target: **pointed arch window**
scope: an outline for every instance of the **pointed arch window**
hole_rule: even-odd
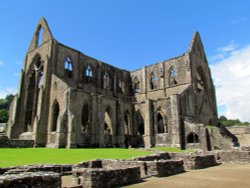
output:
[[[103,77],[103,88],[109,90],[110,88],[110,79],[107,73],[105,72],[104,76]]]
[[[157,89],[157,86],[158,78],[153,71],[150,76],[150,87],[153,91],[153,89]]]
[[[140,83],[137,77],[137,75],[134,79],[134,89],[135,93],[141,92],[140,91]]]
[[[177,83],[177,79],[176,81],[177,73],[176,69],[172,66],[171,66],[169,70],[169,84],[170,86],[178,84]]]
[[[57,101],[54,101],[54,103],[52,109],[52,119],[51,124],[52,122],[51,127],[51,132],[53,132],[57,131],[57,124],[59,116],[59,112],[60,110],[59,105]]]
[[[37,47],[38,47],[42,44],[43,40],[43,29],[40,25],[40,27],[37,33]]]
[[[164,133],[165,132],[164,129],[164,124],[162,115],[159,113],[157,113],[157,132],[160,133]]]
[[[88,64],[85,74],[87,77],[93,77],[93,73],[91,68]]]
[[[70,57],[68,57],[65,59],[64,66],[65,73],[68,78],[72,78],[73,67],[72,62]]]
[[[84,105],[82,109],[82,124],[81,126],[82,132],[90,132],[90,112],[88,103],[84,104]]]
[[[92,81],[93,73],[91,67],[88,65],[85,71],[86,82],[89,83],[93,82]]]

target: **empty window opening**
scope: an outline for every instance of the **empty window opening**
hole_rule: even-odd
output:
[[[28,77],[29,81],[28,80],[27,97],[26,105],[25,122],[25,131],[33,131],[33,125],[34,119],[37,114],[37,106],[39,94],[40,82],[42,83],[43,77],[43,67],[42,62],[40,56],[37,56],[35,59],[34,66],[32,66]]]
[[[89,106],[87,103],[83,106],[82,111],[82,124],[81,128],[83,132],[90,132],[90,117]]]
[[[103,77],[103,88],[109,90],[110,90],[110,79],[107,73],[105,72],[104,76]]]
[[[206,86],[205,83],[202,73],[204,72],[199,68],[197,71],[196,77],[196,81],[197,85],[196,83],[197,91],[198,92],[200,92],[204,90]]]
[[[140,83],[137,77],[135,77],[134,80],[134,89],[135,93],[140,92]]]
[[[177,83],[176,76],[177,78],[177,71],[176,70],[172,65],[169,70],[169,85],[171,86],[172,85],[176,85]]]
[[[124,90],[125,85],[124,87],[124,82],[120,80],[119,79],[118,86],[118,92],[121,93],[125,93],[125,88]]]
[[[162,116],[159,112],[157,115],[157,127],[158,133],[164,133],[164,125]]]
[[[52,119],[51,132],[53,132],[57,131],[57,127],[59,114],[59,105],[57,101],[55,101],[52,108]]]
[[[130,133],[130,119],[129,112],[127,111],[124,116],[124,121],[125,125],[124,129],[125,127],[125,135],[129,135]]]
[[[105,112],[104,117],[104,133],[110,135],[112,135],[112,125],[111,112],[110,107],[108,107]]]
[[[93,76],[93,72],[90,66],[88,65],[86,70],[85,71],[86,82],[89,83],[93,82],[92,81]]]
[[[40,25],[40,27],[37,34],[37,47],[38,47],[42,44],[43,40],[43,29]]]
[[[153,89],[157,89],[157,83],[158,79],[156,75],[155,76],[154,72],[152,72],[150,78],[150,88]]]
[[[42,66],[38,72],[39,76],[38,87],[41,88],[43,84],[44,75],[43,71],[43,67]]]
[[[27,96],[26,109],[25,124],[26,126],[25,131],[29,131],[28,132],[32,131],[33,117],[34,104],[35,100],[34,101],[35,93],[35,86],[36,80],[35,75],[35,71],[33,70],[31,74],[29,76],[28,92]]]
[[[139,125],[138,131],[139,135],[144,135],[145,133],[144,129],[144,125],[145,124],[141,123]]]
[[[72,78],[73,67],[71,59],[68,57],[67,57],[64,63],[64,65],[65,73],[68,78]]]
[[[197,134],[193,132],[191,132],[187,137],[187,143],[199,143],[199,138]]]
[[[138,127],[137,128],[137,134],[142,135],[144,135],[144,119],[140,111],[138,111],[140,110],[136,111],[136,118]]]

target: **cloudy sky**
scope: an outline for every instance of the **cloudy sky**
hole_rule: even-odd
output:
[[[229,118],[238,118],[243,121],[250,121],[250,74],[250,0],[209,0],[205,1],[195,0],[83,0],[45,0],[41,1],[25,0],[0,1],[0,21],[1,25],[0,34],[0,98],[4,98],[7,94],[16,92],[18,85],[19,74],[22,67],[23,60],[38,21],[42,16],[46,18],[53,34],[57,40],[86,54],[118,67],[131,70],[177,56],[185,52],[188,48],[192,37],[195,31],[199,31],[202,39],[210,66],[216,90],[218,109],[220,115],[225,115]]]

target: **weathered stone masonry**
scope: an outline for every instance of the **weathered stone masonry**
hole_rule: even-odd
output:
[[[204,125],[217,125],[217,115],[215,93],[208,65],[202,43],[199,34],[195,33],[188,51],[181,56],[133,71],[122,70],[92,58],[76,50],[66,46],[54,39],[46,21],[43,17],[39,22],[26,55],[20,79],[19,90],[11,106],[8,128],[8,135],[11,139],[34,140],[35,146],[50,147],[68,147],[99,146],[103,147],[116,146],[120,147],[137,146],[149,147],[156,145],[165,145],[185,148],[187,147],[209,149],[207,141],[209,136]]]

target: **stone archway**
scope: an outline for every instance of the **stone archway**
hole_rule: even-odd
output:
[[[188,134],[187,139],[187,143],[191,144],[195,143],[199,143],[199,137],[196,133],[192,132]]]

